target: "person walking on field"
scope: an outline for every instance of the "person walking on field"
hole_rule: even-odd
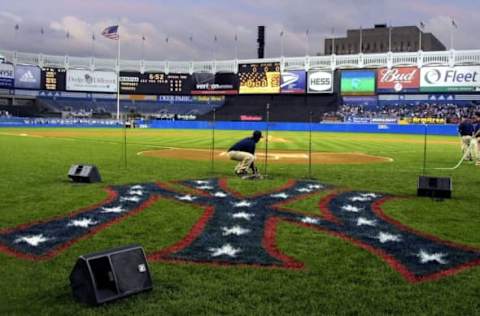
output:
[[[476,141],[473,137],[474,131],[474,126],[472,122],[469,118],[464,118],[460,124],[459,123],[458,131],[461,138],[462,146],[462,151],[464,160],[468,161],[472,161],[475,154],[474,151],[475,149],[472,142]]]
[[[475,125],[473,134],[474,140],[476,147],[476,165],[479,166],[480,166],[480,112],[476,112],[475,115]]]
[[[255,161],[255,153],[256,145],[262,137],[262,133],[256,129],[250,137],[244,138],[236,143],[228,149],[228,155],[230,159],[239,162],[234,169],[235,174],[239,176],[244,176],[248,174],[248,169],[252,170],[253,175],[257,173],[257,170],[254,163]]]

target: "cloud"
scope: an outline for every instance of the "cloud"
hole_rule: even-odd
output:
[[[451,26],[448,15],[454,16],[460,28],[454,31],[455,49],[475,49],[480,47],[480,38],[475,36],[480,15],[469,0],[458,0],[454,3],[443,0],[408,0],[396,1],[352,0],[324,1],[298,0],[294,2],[287,0],[247,0],[231,2],[216,0],[192,1],[114,0],[98,1],[94,0],[72,1],[43,0],[40,7],[32,0],[22,0],[9,4],[9,11],[0,11],[0,24],[3,28],[2,48],[29,52],[41,52],[47,54],[66,54],[89,58],[95,50],[95,57],[110,58],[116,56],[116,42],[102,37],[99,33],[107,26],[120,23],[122,58],[137,60],[143,56],[149,60],[210,60],[215,57],[219,59],[234,59],[236,46],[241,59],[256,58],[257,25],[266,25],[266,57],[280,57],[281,43],[280,31],[284,30],[284,52],[286,56],[305,56],[307,45],[305,31],[309,29],[309,55],[323,52],[324,39],[330,36],[334,28],[336,36],[345,36],[347,28],[372,27],[377,23],[388,23],[394,25],[414,25],[423,20],[427,26],[426,31],[431,32],[449,46]],[[20,24],[20,31],[14,32],[15,22]],[[71,35],[70,40],[65,39],[67,30]],[[92,42],[92,33],[96,34],[96,41]],[[43,27],[45,34],[41,36],[40,31]],[[217,43],[213,41],[215,35],[218,39]],[[142,34],[147,39],[142,42]],[[234,40],[236,34],[239,41]]]
[[[0,11],[0,23],[4,24],[2,23],[8,24],[8,22],[20,23],[22,22],[22,18],[19,16],[7,11]]]

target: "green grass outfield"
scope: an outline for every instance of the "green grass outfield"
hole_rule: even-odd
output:
[[[167,247],[182,239],[203,213],[198,209],[183,203],[161,200],[144,211],[75,244],[51,260],[34,262],[17,258],[0,253],[0,314],[51,315],[193,315],[216,314],[267,315],[348,314],[471,315],[480,314],[480,266],[475,267],[437,281],[410,284],[398,273],[376,256],[347,242],[332,236],[286,223],[280,223],[278,231],[278,247],[286,254],[306,264],[304,270],[263,269],[243,267],[217,267],[185,264],[181,265],[154,262],[150,264],[154,285],[154,291],[96,308],[90,308],[77,303],[72,298],[68,276],[79,255],[133,243],[140,243],[148,253]],[[210,161],[186,161],[139,156],[137,152],[165,147],[211,148],[211,131],[185,130],[128,130],[126,134],[127,144],[127,169],[124,165],[123,151],[124,135],[121,129],[79,129],[1,128],[0,136],[0,229],[64,214],[99,202],[107,196],[103,188],[109,185],[212,177]],[[453,199],[442,201],[416,197],[416,181],[422,170],[423,158],[423,136],[375,134],[312,133],[313,151],[332,152],[358,152],[394,158],[392,163],[357,165],[312,165],[312,175],[320,181],[343,188],[381,192],[403,197],[386,203],[383,208],[387,214],[408,226],[444,239],[480,248],[480,168],[466,162],[455,171],[426,170],[429,175],[451,176],[453,180]],[[217,162],[213,177],[230,177],[233,188],[246,193],[263,191],[280,186],[288,179],[308,176],[308,165],[268,164],[270,178],[263,181],[243,181],[231,176],[234,162]],[[460,158],[460,143],[457,137],[430,136],[427,148],[427,168],[454,166]],[[66,172],[74,163],[92,163],[98,166],[103,179],[103,183],[87,185],[69,183]],[[285,139],[289,142],[269,142],[269,149],[308,150],[308,133],[294,132],[270,132],[272,136]],[[245,131],[215,131],[216,148],[227,148],[236,140],[250,134]],[[316,206],[321,196],[295,203],[297,209],[319,214]],[[257,150],[265,150],[263,141]],[[38,133],[54,133],[37,137]]]

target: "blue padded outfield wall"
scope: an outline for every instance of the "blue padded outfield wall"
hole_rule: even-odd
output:
[[[269,122],[269,130],[282,131],[309,131],[309,130],[321,132],[338,132],[361,133],[382,133],[405,134],[425,134],[425,126],[429,135],[447,135],[454,136],[458,135],[457,129],[457,125],[452,124],[438,125],[431,124],[427,125],[420,124],[416,125],[412,124],[408,125],[393,124],[351,123],[311,123],[313,124],[305,123],[279,122]],[[212,123],[204,121],[155,121],[148,124],[149,127],[163,129],[212,129]],[[266,122],[237,122],[217,121],[215,124],[215,129],[224,130],[266,130]]]
[[[458,135],[457,130],[457,125],[449,124],[434,125],[412,124],[407,125],[395,124],[351,123],[313,123],[269,122],[269,130],[280,131],[310,131],[308,130],[323,132],[375,133],[410,134],[425,134],[425,126],[429,135],[447,135],[454,136]],[[44,118],[40,119],[16,118],[0,118],[0,127],[97,127],[118,128],[122,126],[121,123],[111,120],[93,120],[83,119],[79,120],[71,119],[48,119]],[[164,129],[212,129],[212,123],[207,121],[187,121],[159,120],[157,121],[137,121],[136,125],[140,127]],[[224,130],[266,130],[266,122],[242,122],[218,121],[214,125],[215,129]]]

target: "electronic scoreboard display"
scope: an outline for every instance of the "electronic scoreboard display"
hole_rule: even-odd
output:
[[[176,74],[154,73],[123,72],[120,72],[120,92],[123,94],[150,94],[154,95],[165,94],[173,95],[177,94],[182,95],[187,95],[191,93],[192,85],[192,79],[190,74]]]
[[[240,64],[238,74],[240,83],[239,94],[273,94],[280,93],[280,84],[281,80],[280,71],[280,63],[273,62],[271,63],[262,63]]]
[[[66,91],[66,70],[61,68],[44,68],[41,72],[41,89],[45,90],[58,91]]]

